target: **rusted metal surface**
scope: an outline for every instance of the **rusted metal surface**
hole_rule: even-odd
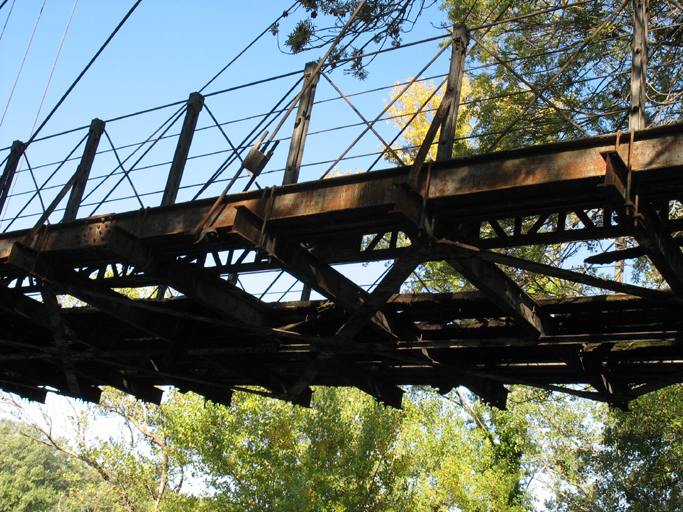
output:
[[[429,164],[411,186],[408,167],[230,195],[224,197],[44,226],[28,241],[24,230],[0,235],[0,387],[40,400],[44,389],[94,399],[99,385],[112,385],[150,401],[159,401],[158,385],[174,385],[228,404],[233,390],[256,386],[262,394],[307,405],[314,385],[355,385],[385,403],[400,406],[401,384],[431,385],[443,390],[464,384],[497,407],[505,407],[506,384],[521,383],[618,404],[683,378],[683,325],[679,242],[670,234],[683,229],[683,221],[656,213],[655,206],[683,196],[683,124],[638,132],[631,148],[615,135]],[[494,249],[530,245],[606,239],[616,236],[632,236],[673,286],[671,292],[620,283],[507,255]],[[237,289],[227,276],[266,269],[282,270],[326,297],[324,301],[268,303]],[[402,283],[418,264],[430,261],[449,261],[477,291],[472,293],[396,295]],[[593,287],[593,296],[557,299],[537,298],[502,272],[498,264]],[[336,262],[394,260],[394,266],[371,294],[333,267]],[[164,300],[131,299],[115,290],[126,286],[171,286],[181,296]],[[29,296],[39,291],[76,296],[89,306],[57,309]],[[630,162],[631,188],[608,167],[616,161]],[[585,384],[591,387],[580,390],[567,384]]]

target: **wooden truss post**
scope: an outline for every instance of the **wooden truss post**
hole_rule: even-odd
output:
[[[68,222],[76,219],[78,211],[85,189],[91,168],[96,154],[100,139],[105,127],[105,122],[97,118],[92,120],[84,152],[77,170],[78,177],[72,189],[65,211],[63,222]]]
[[[204,105],[204,97],[200,94],[196,92],[190,95],[187,104],[187,111],[174,156],[168,178],[161,204],[161,206],[166,206],[175,203],[180,184],[189,152],[199,115]]]
[[[317,65],[314,61],[306,64],[304,72],[304,92],[299,102],[297,117],[292,138],[284,176],[283,185],[297,183],[311,114],[316,89],[320,74],[312,75]]]
[[[9,194],[10,190],[19,161],[26,147],[25,143],[17,140],[13,144],[5,168],[1,177],[0,178],[0,213],[3,211],[5,203]]]
[[[283,181],[283,185],[297,183],[305,145],[315,93],[319,79],[319,74],[312,75],[318,65],[314,62],[310,62],[305,65],[304,76],[303,94],[300,100],[289,152]],[[311,287],[305,284],[301,296],[302,301],[310,301]]]
[[[451,99],[449,110],[442,122],[437,152],[437,161],[452,159],[454,140],[456,135],[458,111],[460,102],[467,47],[469,43],[469,31],[466,25],[462,24],[453,25],[452,32],[452,51],[450,68],[447,83],[447,88],[444,99],[447,97]]]
[[[648,5],[647,0],[633,0],[634,24],[632,57],[631,98],[629,117],[629,132],[645,129],[646,125],[645,120],[645,109],[647,97],[646,80],[647,61]],[[625,265],[624,260],[615,261],[614,280],[623,284]],[[615,242],[615,250],[621,251],[626,249],[626,241],[624,237],[620,237]]]
[[[647,64],[648,10],[648,0],[633,0],[634,20],[633,54],[632,61],[631,94],[631,103],[629,123],[629,131],[643,130],[646,126],[645,119],[645,111],[647,96],[646,76]]]

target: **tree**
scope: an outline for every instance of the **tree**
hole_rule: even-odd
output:
[[[521,2],[501,2],[490,0],[442,0],[441,5],[453,23],[465,23],[473,30],[468,61],[472,70],[470,84],[475,94],[471,105],[473,146],[478,153],[628,129],[633,8],[631,1],[596,0],[576,5],[568,0]],[[683,57],[682,37],[683,6],[677,0],[650,0],[647,90],[650,107],[645,113],[647,126],[671,123],[680,118],[683,77],[678,64]],[[424,0],[368,0],[348,29],[329,61],[332,66],[350,61],[349,71],[361,79],[367,74],[366,66],[373,58],[360,56],[376,45],[383,48],[387,43],[400,46],[402,34],[408,31],[423,11],[437,3]],[[286,46],[294,53],[324,47],[338,36],[361,0],[301,0],[304,15],[286,40]],[[319,15],[325,28],[316,27]]]
[[[85,504],[93,503],[128,512],[161,510],[162,502],[173,502],[173,497],[166,494],[178,493],[182,484],[185,465],[181,455],[167,442],[163,427],[164,417],[160,409],[120,392],[111,391],[103,393],[100,405],[73,406],[70,430],[74,438],[72,442],[54,435],[52,421],[42,408],[42,419],[36,419],[28,412],[23,402],[9,395],[4,395],[3,402],[27,427],[33,440],[88,467],[94,477],[95,484],[72,487],[73,499]],[[120,433],[104,439],[94,436],[90,429],[97,419],[120,421]]]
[[[541,483],[553,495],[577,483],[578,449],[593,445],[601,418],[599,405],[528,388],[517,388],[510,394],[508,411],[492,410],[468,393],[455,389],[443,397],[431,389],[409,388],[401,411],[383,407],[356,389],[316,388],[310,410],[250,393],[236,392],[230,408],[211,403],[197,395],[169,390],[161,406],[144,404],[113,390],[105,390],[103,406],[86,408],[72,419],[77,441],[70,445],[61,440],[52,445],[96,468],[102,503],[107,502],[116,510],[298,510],[421,510],[477,512],[492,511],[519,512],[531,509],[534,500],[533,491]],[[94,437],[87,427],[101,415],[122,420],[120,433],[105,439]],[[73,497],[92,503],[92,493],[71,489]],[[189,495],[183,484],[189,480],[202,483]],[[166,491],[158,492],[166,471]]]
[[[436,0],[367,0],[353,19],[350,19],[361,3],[361,0],[301,0],[298,4],[304,8],[304,16],[289,34],[284,45],[293,53],[325,47],[337,38],[343,28],[348,24],[346,32],[328,59],[332,66],[347,65],[346,71],[363,80],[367,75],[366,64],[368,60],[363,61],[362,55],[375,46],[382,48],[389,44],[396,46],[400,45],[402,34],[409,31],[423,10],[437,4]],[[279,25],[274,25],[270,31],[277,36],[279,30]],[[320,15],[324,28],[315,25]]]
[[[0,512],[45,512],[55,510],[84,510],[72,499],[71,490],[80,486],[89,485],[90,479],[87,470],[76,461],[64,453],[34,441],[29,435],[30,430],[22,423],[0,418]]]
[[[631,403],[632,412],[612,410],[606,420],[603,443],[595,449],[583,452],[583,473],[586,480],[591,482],[590,492],[575,494],[574,499],[557,506],[557,510],[568,511],[590,510],[595,511],[642,512],[651,511],[677,511],[683,508],[683,488],[681,484],[681,469],[683,465],[683,422],[683,386],[677,384],[643,396]]]

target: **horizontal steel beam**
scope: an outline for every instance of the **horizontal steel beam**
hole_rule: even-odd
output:
[[[615,147],[616,134],[441,162],[432,165],[427,202],[436,210],[471,212],[471,207],[462,210],[464,204],[474,202],[480,211],[491,209],[501,211],[519,209],[521,198],[527,197],[525,204],[529,209],[529,194],[549,186],[555,187],[554,192],[533,198],[538,209],[559,202],[572,204],[599,201],[599,195],[592,185],[603,182],[605,174],[604,153],[624,149]],[[341,225],[365,226],[370,229],[382,222],[390,224],[396,220],[387,215],[397,201],[396,189],[408,180],[409,167],[388,170],[279,187],[274,192],[268,218],[272,224],[285,223],[294,228],[293,234],[302,236],[338,232]],[[208,199],[49,226],[36,240],[43,252],[103,246],[101,235],[115,223],[142,239],[164,237],[168,244],[183,246],[212,208],[215,199]],[[635,181],[642,182],[641,188],[656,180],[669,179],[683,171],[683,124],[638,132],[633,148],[631,162]],[[215,230],[230,230],[234,223],[237,207],[245,207],[259,214],[262,203],[262,192],[249,192],[226,196],[208,228]],[[26,231],[0,234],[0,260],[6,258],[13,242],[22,240]],[[486,204],[487,194],[496,199],[495,204]],[[683,190],[683,185],[678,178],[676,186]]]

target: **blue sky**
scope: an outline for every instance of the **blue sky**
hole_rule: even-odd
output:
[[[106,120],[159,105],[186,100],[190,92],[198,90],[291,4],[271,1],[231,2],[208,1],[200,2],[144,0],[46,126],[40,136],[88,125],[95,116]],[[70,0],[47,0],[37,29],[0,132],[0,148],[8,148],[15,139],[28,140],[55,56],[74,3]],[[133,1],[79,0],[37,124],[44,118],[132,5]],[[278,50],[278,39],[268,33],[227,71],[206,89],[208,93],[304,69],[305,62],[322,57],[323,49],[296,55],[287,55]],[[370,68],[370,78],[362,83],[337,69],[330,75],[345,94],[385,86],[415,75],[439,48],[434,42],[379,56]],[[4,111],[43,0],[22,0],[16,3],[0,43],[0,107]],[[239,91],[207,98],[206,103],[221,123],[267,112],[297,80],[299,75]],[[145,140],[177,107],[122,122],[108,123],[107,130],[117,147]],[[362,130],[356,127],[326,136],[310,137],[303,163],[336,158]],[[64,159],[83,135],[86,131],[33,145],[26,154],[34,168]],[[341,100],[314,107],[311,132],[361,121]],[[434,6],[421,18],[415,30],[403,38],[406,43],[444,33],[433,26],[444,21],[444,14]],[[135,181],[140,193],[150,193],[143,206],[156,206],[161,196],[150,194],[161,189],[167,167],[161,166]],[[184,185],[205,181],[224,159],[222,155],[190,163]],[[226,142],[215,128],[194,139],[191,156],[228,148]],[[352,99],[368,120],[380,113],[389,92],[385,90]],[[139,167],[162,163],[171,159],[176,139],[169,139],[152,152]],[[257,120],[226,126],[225,131],[235,144],[251,131]],[[93,174],[110,172],[103,169],[116,165],[111,154],[97,157]],[[285,140],[266,171],[282,168],[289,144]],[[380,141],[368,134],[356,153],[378,150]],[[296,12],[281,22],[280,44],[299,16]],[[316,100],[338,96],[327,83],[320,84]],[[447,73],[448,60],[443,57],[427,75]],[[116,211],[140,207],[135,200],[110,205]],[[278,135],[284,137],[290,135],[294,120],[293,114]],[[280,174],[262,179],[264,186],[280,184]],[[362,169],[365,163],[352,161],[339,169]],[[0,11],[0,23],[5,23],[12,1]],[[199,127],[213,124],[205,111],[198,122]],[[197,188],[180,193],[179,201],[191,199]],[[316,170],[301,179],[315,179],[326,169]],[[206,192],[203,197],[219,194],[222,185]],[[60,183],[67,181],[70,171],[66,165]],[[177,135],[182,120],[167,133]],[[25,192],[36,185],[24,179]],[[383,130],[393,131],[393,127],[381,122]],[[123,160],[131,151],[122,150],[120,155]],[[49,185],[43,199],[49,201]],[[55,184],[61,179],[57,175],[50,183]],[[14,207],[25,199],[14,199]],[[106,140],[99,149],[108,149]],[[91,214],[83,208],[81,215]]]
[[[88,125],[94,117],[107,120],[138,111],[187,99],[190,93],[200,89],[253,39],[281,15],[292,3],[258,0],[248,2],[216,1],[144,0],[41,132],[41,137]],[[15,139],[27,141],[62,37],[75,2],[71,0],[10,0],[0,12],[1,26],[14,6],[0,43],[0,109],[4,112],[40,10],[44,8],[0,131],[0,148],[8,148]],[[102,138],[79,217],[158,206],[183,118],[170,129],[167,135],[130,173],[131,181],[124,179],[108,141]],[[72,161],[58,169],[58,165],[88,132],[84,130],[32,144],[26,154],[34,176],[23,162],[0,226],[3,231],[31,226],[75,170],[83,148],[75,150]],[[135,2],[126,0],[78,0],[37,124],[39,125]],[[324,49],[293,55],[284,54],[278,47],[301,15],[300,10],[282,21],[279,39],[268,33],[203,92],[210,93],[275,76],[303,70],[305,63],[322,57]],[[381,55],[369,66],[369,78],[362,82],[337,69],[329,75],[346,95],[390,85],[418,73],[439,49],[436,41]],[[267,113],[299,79],[298,75],[206,98],[206,105],[221,123]],[[191,200],[225,159],[230,147],[216,128],[196,132],[177,202]],[[143,153],[132,144],[144,141],[180,107],[176,106],[140,116],[107,123],[108,134],[127,168]],[[308,137],[301,180],[317,179],[330,165],[305,166],[314,162],[336,159],[362,131],[360,126]],[[361,121],[342,100],[320,103],[313,108],[310,133]],[[403,36],[404,43],[446,34],[435,26],[445,22],[445,14],[434,7],[424,13],[413,32]],[[284,140],[258,182],[262,186],[281,185],[289,141]],[[390,90],[386,89],[350,98],[367,119],[374,119],[382,109]],[[236,146],[260,119],[256,118],[223,126]],[[349,155],[377,152],[381,144],[371,133],[365,136]],[[338,165],[340,171],[365,169],[375,158],[349,160]],[[315,100],[333,99],[339,95],[322,79]],[[425,75],[445,74],[448,69],[447,51]],[[380,122],[377,127],[388,141],[397,131],[390,123]],[[292,114],[280,131],[277,138],[290,136],[294,121]],[[199,197],[217,196],[226,185],[223,180]],[[213,124],[205,109],[199,117],[198,129]],[[234,163],[221,177],[225,180],[238,170]],[[375,277],[357,277],[358,284],[370,284]],[[10,227],[9,222],[28,203],[28,207]],[[98,204],[119,181],[106,203]],[[57,223],[63,214],[58,210],[50,220]],[[233,190],[242,190],[247,181],[240,181]],[[43,188],[40,197],[35,195],[36,183]],[[327,22],[318,17],[320,27]],[[0,160],[8,153],[0,150]],[[289,286],[284,281],[275,288]]]

